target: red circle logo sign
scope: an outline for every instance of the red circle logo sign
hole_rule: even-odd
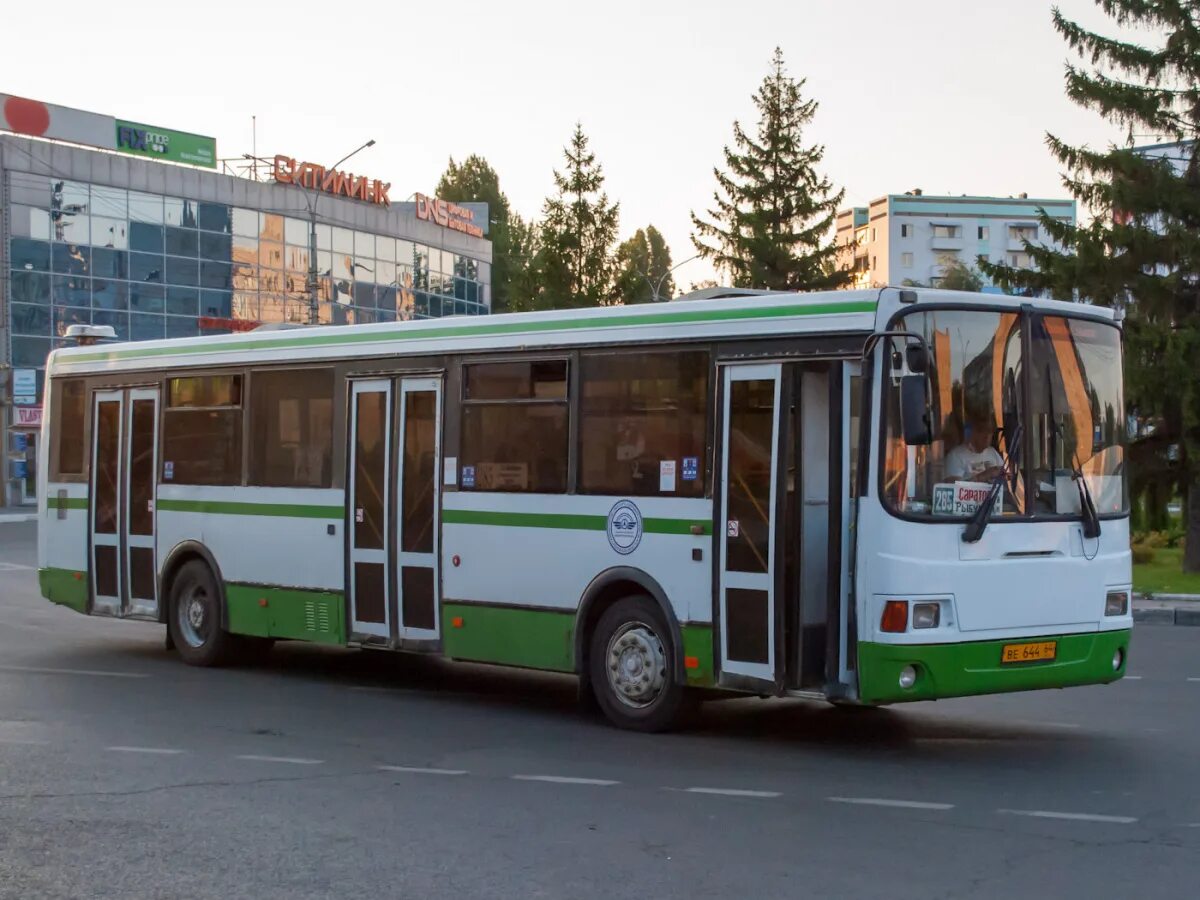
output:
[[[4,115],[10,129],[15,132],[37,136],[43,136],[49,128],[50,120],[49,109],[41,102],[13,96],[9,96],[4,103]]]

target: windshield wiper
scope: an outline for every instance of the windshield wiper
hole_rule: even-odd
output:
[[[1080,497],[1082,533],[1085,538],[1091,539],[1098,538],[1101,533],[1101,527],[1096,507],[1086,478],[1078,461],[1078,456],[1074,454],[1074,466],[1072,472],[1072,479],[1076,484]]]
[[[1006,452],[1003,458],[1001,472],[993,478],[988,495],[971,516],[962,534],[962,542],[974,543],[980,540],[986,528],[997,497],[1002,490],[1009,475],[1018,471],[1017,462],[1021,445],[1022,427],[1018,421],[1011,439],[1005,434],[1005,446]]]
[[[1096,507],[1089,486],[1079,463],[1077,448],[1072,448],[1072,479],[1075,483],[1080,497],[1082,532],[1084,537],[1090,539],[1098,538],[1102,532]],[[1065,441],[1054,413],[1053,384],[1049,365],[1047,366],[1048,408],[1050,419],[1050,429],[1052,438],[1050,460],[1050,471],[1052,481],[1055,471],[1055,458],[1058,441]]]

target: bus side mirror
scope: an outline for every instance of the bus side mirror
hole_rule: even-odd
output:
[[[900,388],[901,424],[905,443],[909,445],[929,445],[932,441],[932,431],[928,401],[928,376],[923,374],[904,375],[900,380]]]

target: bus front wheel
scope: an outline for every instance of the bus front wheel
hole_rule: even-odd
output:
[[[220,594],[214,577],[209,567],[199,559],[186,562],[176,575],[171,588],[168,626],[175,647],[186,664],[200,666],[221,666],[231,661],[235,648],[235,638],[221,627],[220,606]]]
[[[675,663],[669,629],[659,608],[649,597],[642,595],[621,599],[603,613],[591,637],[589,660],[591,684],[597,702],[609,720],[621,728],[649,732],[665,730],[675,722],[683,704],[684,689],[675,675]]]

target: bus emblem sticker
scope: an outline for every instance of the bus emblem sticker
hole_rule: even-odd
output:
[[[612,507],[607,520],[607,535],[611,548],[621,555],[628,555],[638,548],[643,534],[643,522],[640,512],[635,504],[628,500],[621,500]]]

